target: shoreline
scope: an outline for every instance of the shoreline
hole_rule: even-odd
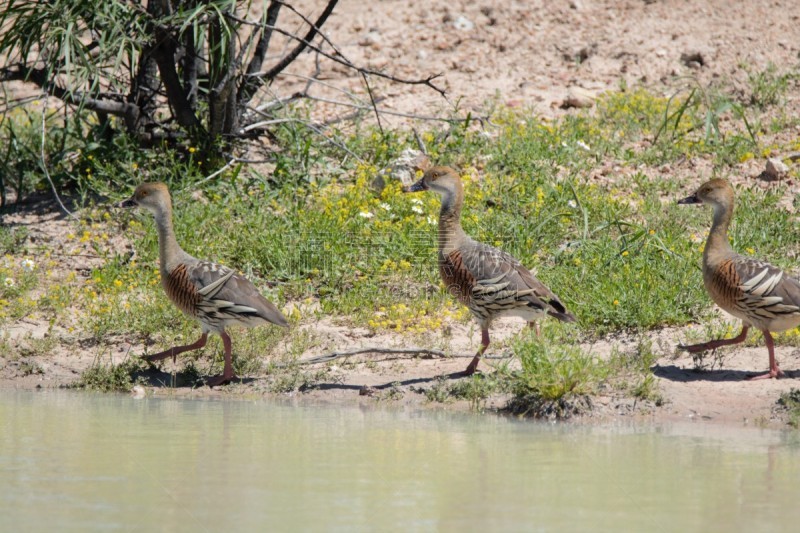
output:
[[[471,355],[449,357],[403,358],[371,357],[367,354],[327,363],[269,369],[259,375],[246,377],[229,385],[212,389],[204,385],[191,386],[185,381],[198,378],[194,364],[202,364],[203,360],[179,359],[174,369],[171,361],[156,369],[145,369],[134,373],[133,397],[230,400],[262,399],[308,406],[351,406],[363,408],[390,406],[428,411],[472,412],[529,419],[557,421],[556,416],[533,417],[516,415],[507,409],[512,393],[494,392],[468,399],[453,395],[456,388],[491,380],[495,371],[490,365],[497,364],[512,368],[519,363],[513,358],[492,358],[481,363],[482,378],[466,378],[461,373]],[[777,429],[787,429],[789,412],[777,404],[779,397],[800,386],[800,352],[784,345],[778,348],[778,357],[788,376],[777,380],[746,381],[743,376],[749,371],[758,371],[766,358],[765,347],[758,345],[725,351],[721,369],[693,370],[691,357],[661,353],[652,369],[658,401],[636,398],[630,394],[631,382],[602,382],[588,398],[591,408],[581,413],[557,420],[563,423],[593,424],[683,422]],[[78,382],[86,369],[99,363],[96,357],[82,351],[80,355],[62,353],[37,359],[38,371],[25,373],[30,357],[11,361],[0,358],[0,389],[41,390],[66,389]],[[640,342],[642,336],[616,336],[593,343],[588,349],[600,359],[615,351],[623,351]],[[651,332],[646,336],[662,347],[685,333],[686,327]],[[109,350],[116,356],[99,364],[119,364],[132,354],[141,352],[141,346]],[[518,322],[508,319],[498,331],[506,340],[517,334]],[[136,377],[147,380],[148,384],[136,384]],[[352,349],[365,346],[354,344],[346,347]],[[306,354],[300,360],[314,357]]]

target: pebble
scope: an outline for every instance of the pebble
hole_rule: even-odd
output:
[[[707,64],[704,57],[700,52],[690,52],[688,53],[681,53],[680,59],[683,64],[688,67],[697,69]]]
[[[575,108],[591,108],[594,104],[596,97],[594,92],[575,86],[568,89],[567,97],[564,100],[561,105],[562,109]]]
[[[363,47],[371,47],[377,49],[381,48],[381,35],[375,31],[371,31],[366,34],[359,40],[358,44]]]
[[[453,22],[454,28],[461,31],[470,31],[474,29],[475,25],[472,21],[463,15],[459,15]]]
[[[774,179],[781,178],[789,172],[789,167],[779,158],[768,158],[766,165],[765,173],[770,177]]]

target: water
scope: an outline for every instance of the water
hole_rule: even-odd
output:
[[[394,531],[738,531],[794,530],[800,522],[800,433],[694,424],[649,427],[633,426],[601,427],[540,424],[493,416],[405,410],[395,408],[301,407],[266,401],[225,401],[170,399],[147,399],[57,391],[37,392],[0,391],[0,530],[5,531],[291,531],[389,530]]]

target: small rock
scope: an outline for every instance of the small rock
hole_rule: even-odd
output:
[[[591,91],[576,86],[568,89],[568,93],[561,105],[561,109],[576,108],[590,108],[593,106],[596,95]]]
[[[375,395],[378,391],[375,387],[367,386],[366,385],[359,389],[359,395],[362,396],[366,396],[371,397]]]
[[[384,56],[380,56],[370,59],[369,64],[372,69],[379,70],[385,68],[389,63],[389,59]]]
[[[359,45],[363,47],[370,47],[378,49],[381,47],[381,36],[378,32],[374,31],[370,31],[361,38],[358,42]]]
[[[578,0],[570,0],[569,3],[569,7],[572,9],[577,10],[581,10],[583,7],[582,3]]]
[[[458,30],[463,31],[470,31],[474,29],[474,23],[469,19],[463,15],[459,15],[453,22],[453,27]]]
[[[591,57],[596,54],[598,47],[597,43],[591,43],[591,44],[584,46],[573,52],[568,52],[561,55],[566,61],[580,64],[585,62]]]
[[[689,53],[682,53],[680,57],[681,62],[686,66],[690,68],[699,68],[706,65],[705,60],[703,56],[700,52],[691,52]]]
[[[766,165],[765,173],[773,179],[779,179],[784,176],[789,172],[789,167],[783,163],[781,159],[777,158],[768,158]]]
[[[205,196],[203,192],[204,191],[196,190],[191,193],[191,196],[192,200],[203,205],[208,205],[209,201],[208,200]]]

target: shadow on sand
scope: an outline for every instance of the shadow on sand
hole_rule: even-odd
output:
[[[657,365],[651,368],[655,376],[672,381],[679,382],[690,382],[703,381],[716,382],[745,381],[749,378],[767,371],[767,369],[760,371],[749,371],[720,369],[714,370],[698,370],[681,368],[674,365],[665,366]],[[800,370],[794,370],[788,371],[784,369],[785,376],[780,379],[795,379],[800,377]]]

